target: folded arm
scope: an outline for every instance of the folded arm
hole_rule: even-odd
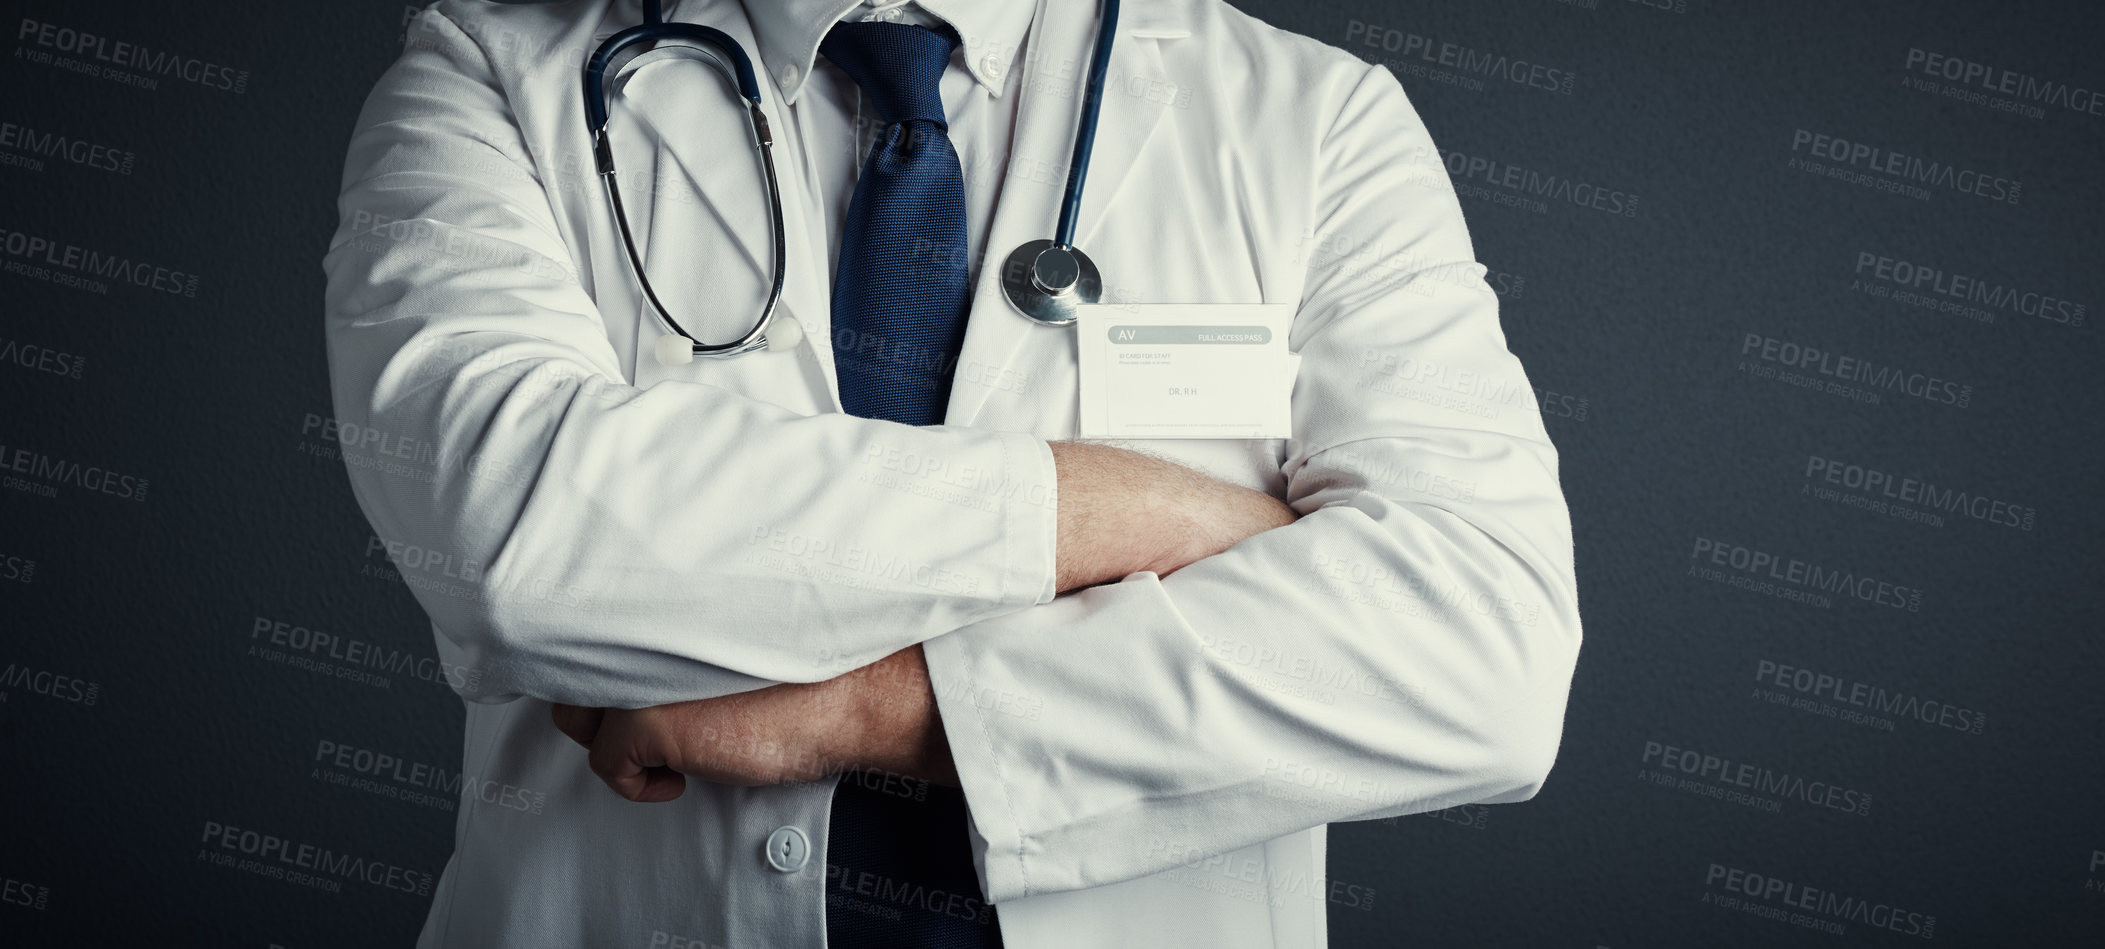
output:
[[[613,791],[633,801],[662,802],[681,796],[687,776],[742,787],[809,781],[847,770],[877,770],[953,786],[959,782],[922,648],[918,643],[871,664],[821,682],[781,684],[747,692],[631,710],[553,704],[550,716],[558,729],[589,750],[589,764]],[[1140,453],[1091,443],[1056,442],[1051,445],[1063,491],[1059,514],[1059,576],[1063,589],[1087,586],[1138,571],[1165,575],[1267,530],[1293,523],[1297,514],[1279,499]]]
[[[1453,192],[1423,127],[1390,73],[1372,68],[1346,96],[1335,127],[1317,146],[1316,248],[1381,248],[1387,259],[1312,257],[1290,345],[1303,358],[1293,397],[1294,436],[1288,445],[1286,499],[1302,517],[1164,577],[1146,572],[975,624],[922,644],[932,685],[973,820],[983,885],[993,902],[1128,880],[1323,824],[1532,797],[1554,762],[1580,631],[1569,517],[1558,481],[1557,460],[1519,362],[1508,350]]]

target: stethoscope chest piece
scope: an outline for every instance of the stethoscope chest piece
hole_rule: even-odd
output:
[[[1019,246],[1004,262],[1000,276],[1003,292],[1017,309],[1032,320],[1049,325],[1067,325],[1076,319],[1076,305],[1098,303],[1102,288],[1100,274],[1092,261],[1077,248],[1059,245],[1050,239],[1037,239]]]

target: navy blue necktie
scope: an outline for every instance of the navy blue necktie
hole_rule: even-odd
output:
[[[949,137],[939,88],[954,42],[951,36],[907,23],[837,23],[818,51],[855,81],[886,123],[863,167],[844,221],[832,295],[834,355],[843,409],[850,414],[920,425],[941,423],[967,317],[966,222],[961,164]]]
[[[834,350],[843,409],[850,414],[917,425],[941,423],[968,314],[965,215],[961,165],[949,137],[939,89],[955,38],[916,25],[868,22],[834,25],[818,51],[853,79],[888,124],[879,135],[855,188],[844,225],[831,303]],[[832,949],[988,949],[1002,946],[993,908],[982,900],[968,840],[967,812],[961,791],[873,774],[844,774],[833,798],[826,861],[826,933]]]

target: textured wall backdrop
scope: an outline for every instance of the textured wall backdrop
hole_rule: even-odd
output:
[[[2105,651],[2101,651],[2099,314],[2105,207],[2105,4],[2024,2],[1731,3],[1724,0],[1238,0],[1251,13],[1393,68],[1437,140],[1555,441],[1577,532],[1586,635],[1558,769],[1536,801],[1334,827],[1331,873],[1374,899],[1330,908],[1336,946],[2105,945]],[[399,50],[412,8],[398,2],[165,4],[19,0],[10,9],[0,99],[0,834],[0,945],[407,946],[429,898],[352,880],[333,893],[247,873],[201,842],[211,823],[257,830],[435,876],[449,852],[454,805],[427,775],[458,772],[463,711],[435,663],[426,619],[351,499],[329,410],[319,271],[349,128],[368,87]],[[337,677],[308,650],[270,646],[279,623],[403,660],[379,681]]]

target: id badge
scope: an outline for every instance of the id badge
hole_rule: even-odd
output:
[[[1300,357],[1287,351],[1287,337],[1295,311],[1291,304],[1099,304],[1076,306],[1079,398],[1079,437],[1142,439],[1187,438],[1269,439],[1291,437],[1290,396]]]

